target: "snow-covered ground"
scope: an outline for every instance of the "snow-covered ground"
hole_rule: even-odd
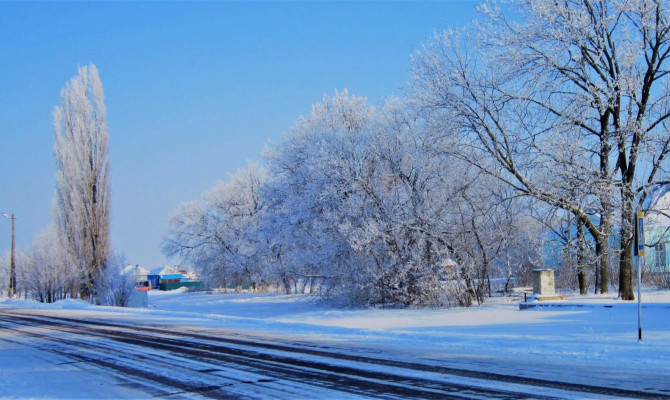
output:
[[[48,309],[56,315],[84,315],[130,323],[142,321],[161,326],[178,325],[217,328],[324,343],[411,357],[454,367],[539,377],[546,379],[566,379],[576,383],[599,384],[630,389],[654,388],[670,393],[670,292],[646,291],[643,295],[643,342],[637,340],[637,302],[622,302],[608,296],[566,296],[566,302],[574,307],[519,310],[517,298],[494,298],[484,306],[465,309],[394,310],[388,309],[334,309],[324,306],[308,295],[189,293],[178,290],[170,292],[149,292],[149,309],[128,309],[92,306],[84,302],[68,300],[49,305],[15,300],[0,301],[0,310],[16,308]],[[11,335],[0,330],[0,398],[30,397],[47,398],[99,397],[99,391],[106,379],[94,371],[72,366],[58,356],[33,350],[12,341]],[[137,398],[133,389],[117,387],[112,391],[104,391],[107,398]]]

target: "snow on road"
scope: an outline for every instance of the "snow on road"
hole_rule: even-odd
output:
[[[80,363],[76,364],[64,356],[34,349],[17,341],[10,332],[0,329],[0,398],[9,399],[41,398],[58,399],[91,398],[101,399],[134,398],[151,398],[148,394],[133,388],[102,374],[94,368]]]
[[[644,341],[637,343],[637,303],[616,301],[610,296],[568,297],[571,308],[518,310],[518,299],[498,298],[481,307],[465,309],[403,310],[375,309],[330,309],[307,295],[243,294],[168,292],[152,291],[149,295],[149,309],[127,309],[91,306],[79,301],[64,301],[49,305],[13,300],[0,301],[0,309],[28,308],[48,310],[55,316],[84,316],[129,323],[149,323],[156,326],[186,325],[193,329],[222,328],[232,332],[253,332],[258,335],[345,347],[361,353],[373,353],[445,366],[586,384],[594,384],[632,390],[652,390],[670,395],[670,292],[644,292],[643,324]],[[142,398],[138,392],[99,374],[82,364],[72,365],[52,354],[36,351],[16,343],[9,332],[0,330],[0,398],[72,398],[99,397],[99,389],[103,384],[108,398]]]

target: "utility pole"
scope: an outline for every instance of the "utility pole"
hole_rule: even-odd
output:
[[[10,276],[8,294],[8,296],[11,300],[16,292],[16,287],[15,264],[15,221],[16,217],[13,213],[10,215],[3,213],[2,215],[7,218],[11,220],[11,242],[10,265]]]

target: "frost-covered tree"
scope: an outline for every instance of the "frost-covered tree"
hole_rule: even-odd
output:
[[[4,295],[4,292],[8,290],[9,282],[10,258],[10,252],[6,252],[0,259],[0,296]]]
[[[265,170],[255,163],[250,163],[247,167],[239,170],[226,182],[220,182],[211,190],[204,193],[201,201],[193,201],[182,203],[169,219],[170,229],[165,238],[163,248],[166,254],[172,256],[180,256],[185,264],[193,265],[209,282],[225,286],[228,280],[234,280],[236,284],[244,280],[252,284],[260,283],[261,277],[260,268],[263,245],[256,242],[258,222],[264,207],[260,192],[267,178]]]
[[[459,249],[454,246],[454,225],[452,219],[460,194],[472,181],[465,164],[445,157],[444,153],[435,151],[440,138],[433,137],[408,104],[398,99],[390,99],[371,126],[366,145],[365,157],[361,159],[360,174],[354,182],[355,190],[345,206],[360,209],[360,217],[356,218],[347,231],[349,240],[359,254],[365,255],[365,269],[373,284],[368,290],[370,303],[406,306],[438,306],[449,302],[443,283],[447,277],[447,265],[452,258],[458,258]],[[461,303],[468,304],[465,286],[459,285],[454,296]]]
[[[21,252],[20,262],[20,273],[22,284],[31,297],[41,302],[50,303],[67,298],[77,285],[77,272],[67,259],[54,228],[50,227],[40,233],[32,244],[26,249]]]
[[[78,276],[78,293],[81,298],[94,301],[96,294],[95,289],[98,278],[105,268],[105,263],[110,252],[109,225],[110,195],[108,178],[109,174],[109,165],[107,147],[107,139],[106,110],[102,85],[96,67],[92,64],[86,67],[79,67],[77,76],[73,77],[61,91],[60,105],[55,108],[53,113],[54,127],[54,149],[56,164],[56,187],[53,211],[55,224],[68,261],[76,267]]]
[[[268,211],[263,223],[263,231],[276,260],[273,264],[275,278],[280,280],[287,288],[301,280],[317,277],[330,280],[331,287],[342,279],[349,280],[355,287],[360,274],[353,273],[359,265],[346,235],[339,229],[359,217],[359,207],[344,207],[346,200],[354,195],[354,183],[360,176],[361,159],[364,155],[368,127],[373,115],[373,109],[366,105],[366,99],[349,95],[345,89],[331,98],[324,95],[323,101],[314,105],[309,116],[301,118],[279,144],[266,149],[265,156],[272,179],[264,192],[268,205]]]
[[[479,212],[490,208],[483,205],[468,209],[468,228],[463,227],[459,208],[467,192],[479,199],[476,172],[464,162],[441,150],[449,147],[450,138],[434,134],[404,100],[391,99],[376,116],[363,99],[342,91],[314,106],[310,116],[300,119],[283,141],[265,153],[273,179],[266,189],[269,200],[263,231],[271,240],[271,248],[281,255],[278,276],[285,280],[317,275],[325,279],[320,292],[328,298],[339,302],[391,306],[434,306],[453,303],[470,305],[478,284],[487,280],[494,255],[472,243],[472,218],[480,218]],[[456,276],[449,276],[448,264],[455,258],[458,265]],[[481,240],[490,227],[486,224],[476,224]],[[467,257],[469,249],[478,249],[476,257]],[[476,299],[483,301],[483,294]]]
[[[124,268],[127,264],[122,256],[116,255],[108,258],[107,266],[99,278],[96,289],[99,304],[107,306],[128,307],[137,306],[135,296],[142,296],[141,292],[135,290],[136,277],[130,273],[124,273]]]
[[[644,196],[647,188],[665,180],[665,158],[668,150],[667,119],[669,115],[667,61],[669,54],[668,4],[656,0],[618,1],[534,1],[518,0],[499,6],[492,1],[480,7],[486,17],[476,34],[449,32],[438,34],[414,59],[416,96],[429,109],[457,122],[465,145],[479,153],[476,163],[480,168],[506,182],[520,192],[571,212],[595,239],[601,274],[601,292],[608,291],[608,240],[613,222],[612,211],[620,201],[622,240],[619,289],[623,299],[632,299],[631,223],[634,199]],[[596,224],[583,207],[585,196],[596,200],[600,223]],[[572,196],[573,188],[579,188],[579,196]]]

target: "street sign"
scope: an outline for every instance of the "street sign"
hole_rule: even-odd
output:
[[[644,235],[644,213],[638,211],[636,214],[635,235],[634,242],[634,256],[645,256]]]

